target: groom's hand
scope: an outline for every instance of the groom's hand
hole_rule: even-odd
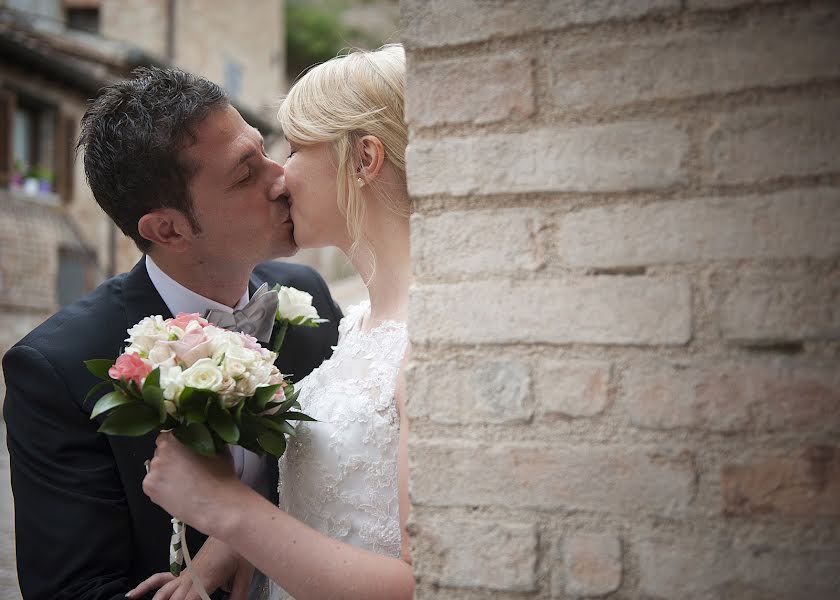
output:
[[[209,538],[191,563],[209,595],[220,587],[230,592],[229,600],[246,600],[254,570],[253,566],[225,544],[214,538]],[[141,598],[145,594],[158,589],[152,600],[201,600],[198,592],[193,586],[189,572],[183,571],[177,578],[166,572],[152,575],[127,594],[128,598]]]

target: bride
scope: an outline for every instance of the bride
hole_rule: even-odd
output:
[[[347,255],[367,285],[370,301],[350,309],[340,324],[340,338],[331,358],[299,383],[301,409],[318,420],[300,424],[280,462],[279,509],[239,481],[227,460],[203,458],[177,442],[170,434],[161,434],[143,488],[151,499],[173,515],[227,545],[273,580],[269,598],[321,599],[325,598],[388,599],[413,597],[414,582],[405,527],[409,509],[408,491],[407,426],[402,368],[408,348],[406,324],[410,272],[408,200],[404,158],[408,132],[403,118],[405,62],[402,46],[390,44],[376,51],[340,56],[311,70],[295,84],[279,110],[279,119],[292,150],[283,168],[296,241],[299,248],[337,246]]]

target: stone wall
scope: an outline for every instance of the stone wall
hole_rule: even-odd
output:
[[[835,2],[764,2],[741,0],[550,1],[402,0],[402,21],[408,52],[409,187],[413,198],[412,243],[415,280],[411,301],[412,363],[410,375],[412,543],[418,598],[479,598],[834,599],[840,589],[840,65],[840,12]]]

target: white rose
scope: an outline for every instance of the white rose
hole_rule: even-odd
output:
[[[293,320],[300,317],[307,319],[315,319],[319,318],[317,311],[312,305],[312,295],[292,287],[282,286],[277,292],[278,296],[278,300],[277,319]]]
[[[185,386],[183,376],[182,370],[180,366],[173,366],[171,367],[162,367],[160,373],[160,385],[163,391],[163,395],[165,400],[173,402],[177,401]],[[167,406],[167,412],[170,412],[168,405]]]
[[[229,345],[225,351],[225,358],[222,364],[222,371],[231,376],[239,376],[246,372],[254,369],[263,364],[265,360],[260,353],[245,347]]]
[[[152,363],[155,366],[161,367],[161,369],[176,366],[176,355],[172,348],[170,343],[156,343],[151,349],[148,354],[148,358]]]
[[[185,385],[193,388],[217,391],[221,387],[224,377],[221,370],[211,358],[203,358],[198,360],[191,366],[183,372],[183,380]]]
[[[273,365],[264,363],[257,365],[253,365],[249,370],[249,375],[253,380],[256,385],[267,385],[271,378],[273,370]]]
[[[148,353],[157,341],[167,340],[169,335],[163,319],[160,315],[156,315],[145,318],[128,330],[129,337],[125,340],[140,353]]]

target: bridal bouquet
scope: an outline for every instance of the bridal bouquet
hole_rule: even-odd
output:
[[[85,360],[88,370],[103,381],[90,391],[89,396],[101,391],[103,387],[113,387],[112,391],[99,398],[92,410],[91,419],[108,414],[98,431],[114,435],[140,436],[155,430],[170,430],[178,440],[203,455],[213,455],[225,444],[236,444],[261,455],[266,452],[278,457],[283,454],[286,444],[285,435],[295,434],[289,421],[312,419],[292,409],[299,408],[293,384],[286,380],[274,364],[277,354],[260,346],[256,339],[248,335],[216,327],[197,314],[182,314],[170,319],[154,316],[146,317],[128,331],[127,347],[116,360]]]
[[[272,350],[263,348],[255,337],[216,326],[197,313],[182,313],[167,320],[158,315],[146,317],[128,330],[127,346],[116,360],[96,359],[84,361],[87,369],[102,381],[90,390],[84,402],[109,388],[110,392],[99,397],[89,418],[106,417],[97,431],[112,435],[141,436],[153,431],[170,430],[179,441],[203,455],[213,456],[226,444],[237,444],[259,455],[267,453],[279,458],[286,449],[286,436],[296,433],[290,422],[315,420],[300,412],[294,385],[273,365],[289,326],[318,327],[323,321],[312,304],[312,296],[295,288],[275,286],[270,292],[261,288],[255,296],[265,293],[277,293]],[[190,566],[190,556],[185,543],[183,523],[172,518],[173,532],[170,548],[170,570],[175,577],[180,573],[182,559]],[[208,595],[191,569],[190,574],[202,598]]]

